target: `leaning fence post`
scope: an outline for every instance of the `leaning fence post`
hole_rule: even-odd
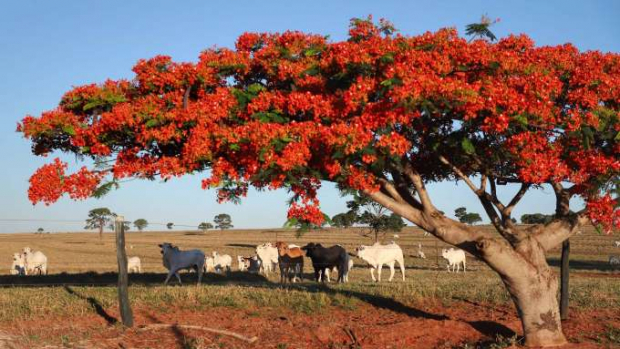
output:
[[[118,290],[119,304],[122,322],[125,327],[133,327],[133,314],[129,303],[128,290],[128,282],[127,259],[125,249],[124,216],[117,216],[115,220],[116,245],[118,268]]]

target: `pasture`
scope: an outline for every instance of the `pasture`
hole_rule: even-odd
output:
[[[134,310],[136,327],[124,331],[118,323],[114,234],[106,233],[102,242],[96,233],[14,234],[0,235],[0,285],[0,347],[149,348],[244,348],[303,348],[307,347],[356,348],[504,348],[519,340],[520,325],[512,302],[496,274],[468,254],[466,275],[446,272],[446,261],[437,255],[446,245],[414,228],[405,228],[395,240],[404,250],[408,279],[402,283],[398,269],[392,283],[388,283],[389,270],[384,268],[382,283],[372,283],[367,267],[357,257],[348,284],[319,285],[311,281],[312,265],[306,258],[304,282],[285,287],[279,285],[277,272],[268,277],[237,272],[236,255],[252,255],[256,244],[277,240],[303,245],[309,242],[319,242],[325,245],[341,244],[351,253],[359,244],[373,244],[359,229],[330,229],[309,232],[297,240],[293,231],[277,230],[244,230],[210,231],[206,233],[172,231],[127,233],[127,255],[140,257],[144,274],[130,274],[130,299]],[[577,348],[606,348],[620,345],[620,270],[610,269],[608,261],[609,255],[620,255],[620,248],[612,246],[618,236],[599,235],[590,227],[571,239],[571,276],[570,319],[564,323],[565,333]],[[208,273],[200,287],[195,287],[196,274],[182,274],[184,285],[162,286],[165,271],[157,243],[171,242],[183,249],[200,248],[208,255],[213,251],[230,254],[234,259],[233,273],[229,276]],[[12,254],[27,246],[44,252],[48,257],[50,275],[22,277],[8,275]],[[252,344],[227,336],[184,327],[184,325],[204,326],[232,331],[258,340]],[[550,253],[549,262],[557,268],[560,259],[558,250]],[[415,258],[420,243],[427,259]],[[387,233],[383,241],[393,240],[392,233]],[[163,328],[153,324],[169,324]]]

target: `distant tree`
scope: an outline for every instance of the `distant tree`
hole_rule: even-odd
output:
[[[474,224],[482,221],[482,219],[478,213],[466,213],[465,215],[460,218],[460,221],[467,224],[474,225]]]
[[[380,232],[384,234],[389,231],[399,232],[405,225],[400,216],[395,214],[387,215],[389,211],[384,207],[371,199],[367,195],[355,193],[352,201],[347,202],[348,208],[357,216],[356,223],[367,225],[374,235],[374,242],[378,241]]]
[[[40,226],[37,230],[38,233],[43,233],[44,231],[45,230],[41,227]]]
[[[535,213],[533,214],[525,214],[521,216],[521,222],[524,224],[545,224],[553,220],[554,216],[552,215],[548,215],[540,213]]]
[[[173,227],[174,223],[170,222],[168,223],[166,224],[168,225],[166,225],[168,229],[171,229],[169,230],[173,229]]]
[[[223,214],[219,214],[214,217],[215,228],[221,229],[221,230],[233,228],[231,216],[227,214],[221,213]]]
[[[345,213],[340,213],[333,216],[331,220],[332,220],[332,226],[339,228],[348,228],[352,226],[356,223],[357,217],[356,213],[352,211],[349,211]]]
[[[142,230],[148,226],[148,221],[144,219],[141,218],[136,220],[133,223],[136,228],[141,232],[144,231]]]
[[[460,207],[456,209],[455,210],[455,215],[459,220],[459,221],[463,223],[472,225],[478,222],[479,222],[483,221],[479,214],[474,212],[468,213],[465,207]]]
[[[88,216],[86,223],[85,229],[98,229],[99,233],[100,241],[102,238],[103,230],[105,226],[110,224],[115,216],[115,213],[111,212],[108,208],[103,207],[101,208],[96,208],[89,211]]]
[[[406,225],[407,224],[403,221],[402,217],[396,214],[393,213],[388,216],[386,227],[387,232],[388,231],[395,232],[400,232]]]
[[[460,207],[456,209],[455,210],[455,216],[460,219],[460,218],[466,214],[467,214],[467,211],[465,207]]]
[[[203,222],[198,225],[198,229],[204,231],[202,232],[206,232],[208,230],[213,228],[213,224],[212,224],[208,222]]]

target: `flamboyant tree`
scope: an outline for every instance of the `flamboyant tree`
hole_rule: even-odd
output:
[[[528,345],[551,345],[565,343],[558,312],[557,277],[548,266],[545,255],[590,221],[608,231],[620,222],[617,206],[620,142],[620,56],[614,53],[582,52],[571,45],[537,47],[526,35],[510,36],[492,44],[481,39],[468,42],[450,28],[415,36],[396,35],[393,27],[385,21],[375,24],[370,20],[353,19],[347,41],[329,42],[324,36],[292,32],[269,34],[245,33],[238,38],[235,49],[215,48],[204,50],[196,63],[176,63],[164,55],[139,61],[133,69],[136,78],[76,87],[64,95],[58,107],[37,117],[26,116],[17,128],[32,142],[34,154],[43,155],[58,150],[96,160],[98,166],[84,167],[69,175],[66,164],[57,159],[37,170],[30,180],[29,199],[50,204],[65,194],[74,199],[87,198],[97,190],[108,189],[124,178],[166,179],[206,171],[203,188],[218,187],[218,201],[239,200],[251,185],[259,189],[287,188],[293,194],[288,216],[315,224],[323,223],[317,193],[322,181],[336,182],[342,190],[359,191],[443,241],[463,249],[482,260],[498,273],[517,306]],[[439,213],[425,184],[444,180],[463,181],[482,204],[497,234],[461,223]],[[511,213],[525,194],[544,185],[553,188],[556,198],[555,217],[549,224],[519,227],[513,223]],[[496,189],[498,182],[518,186],[513,198],[501,198]],[[570,199],[580,196],[586,204],[584,209],[569,215]]]

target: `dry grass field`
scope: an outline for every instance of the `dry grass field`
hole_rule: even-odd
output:
[[[308,280],[289,287],[280,287],[276,274],[266,277],[234,271],[230,276],[208,274],[201,287],[195,287],[195,274],[183,274],[184,286],[161,286],[165,276],[157,243],[172,242],[184,249],[199,248],[208,253],[215,251],[235,256],[252,254],[257,243],[280,240],[300,245],[310,242],[320,242],[325,245],[340,244],[350,251],[360,244],[373,243],[360,229],[312,231],[297,239],[294,232],[282,230],[241,230],[198,232],[127,232],[127,254],[141,257],[144,274],[130,276],[130,297],[136,317],[136,327],[125,331],[118,323],[114,234],[106,233],[102,242],[96,233],[16,234],[0,234],[0,283],[3,287],[0,291],[0,347],[149,348],[213,348],[228,347],[281,348],[329,347],[336,348],[503,348],[519,342],[520,325],[514,308],[498,277],[484,265],[468,256],[468,273],[447,274],[444,261],[436,255],[446,245],[416,229],[406,228],[396,240],[405,252],[407,280],[402,282],[398,269],[393,283],[388,283],[389,269],[384,268],[383,283],[371,283],[368,269],[357,258],[348,284],[318,285],[310,280],[311,264],[307,261],[305,271]],[[620,270],[610,269],[608,261],[609,255],[620,255],[620,249],[612,245],[619,237],[600,235],[588,228],[571,240],[571,318],[564,325],[569,340],[578,348],[609,348],[620,345]],[[49,261],[50,276],[15,277],[7,275],[12,254],[26,246],[45,252]],[[229,330],[259,339],[251,344],[230,337],[182,327],[184,325],[197,325]],[[559,250],[551,253],[549,260],[552,265],[559,265]],[[422,244],[427,259],[415,258],[418,244]],[[171,324],[169,328],[152,330],[144,325]],[[394,240],[392,234],[386,234],[384,241]]]

